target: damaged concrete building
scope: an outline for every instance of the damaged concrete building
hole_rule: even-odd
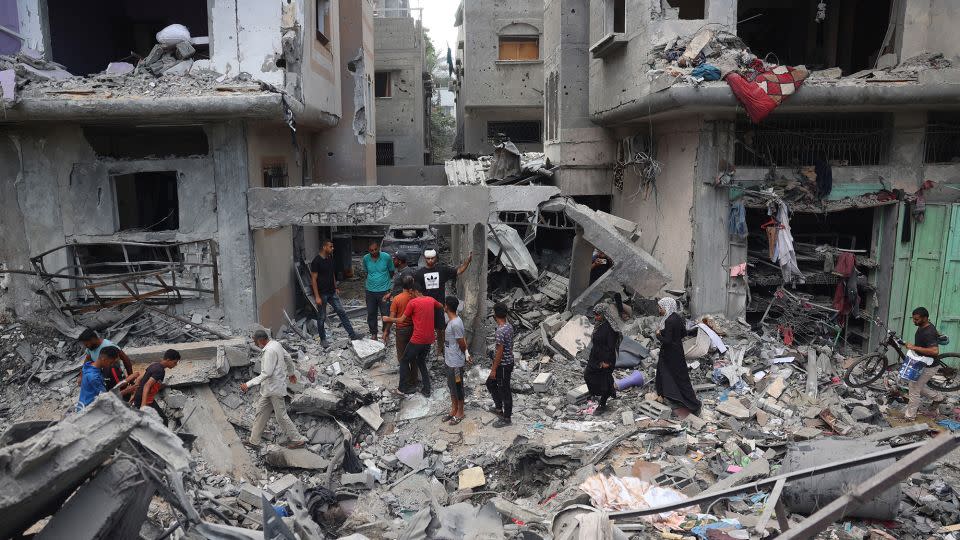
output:
[[[0,123],[0,188],[10,207],[0,220],[6,238],[0,245],[0,260],[5,269],[30,269],[32,256],[45,254],[39,262],[51,273],[103,275],[151,268],[161,250],[165,263],[188,260],[202,265],[178,276],[185,299],[213,290],[228,323],[238,327],[259,320],[270,328],[280,326],[283,308],[292,311],[296,282],[289,266],[296,252],[316,253],[319,237],[288,227],[252,232],[247,214],[246,193],[250,187],[276,188],[317,183],[374,184],[376,180],[372,102],[373,0],[273,2],[242,0],[147,3],[128,1],[93,7],[91,3],[21,0],[13,3],[16,43],[0,61],[4,110]],[[45,307],[20,274],[4,282],[3,307],[24,316]]]
[[[718,313],[752,322],[769,315],[783,283],[782,268],[770,259],[765,228],[779,201],[785,202],[801,271],[785,281],[829,308],[839,277],[828,265],[844,253],[853,253],[860,271],[859,306],[866,316],[888,321],[897,332],[911,332],[910,310],[922,304],[930,309],[935,325],[954,339],[960,339],[960,303],[957,302],[960,244],[953,233],[960,226],[960,37],[951,29],[960,21],[960,12],[952,1],[812,2],[732,1],[732,0],[548,0],[544,3],[544,137],[547,157],[557,168],[554,182],[566,195],[601,194],[609,198],[609,212],[640,224],[640,246],[664,264],[672,277],[668,289],[685,290],[694,315]],[[730,73],[758,83],[765,94],[756,99],[780,106],[768,117],[759,121],[732,89]],[[861,346],[875,345],[884,332],[862,320],[853,320],[844,328],[844,339]],[[465,66],[462,85],[475,89],[479,80],[493,80]],[[759,82],[768,73],[779,78],[769,85]]]
[[[544,36],[543,0],[523,0],[511,2],[484,0],[462,2],[456,13],[455,25],[459,28],[455,69],[457,80],[453,88],[457,95],[457,136],[454,150],[462,154],[478,155],[490,153],[493,143],[504,137],[509,138],[522,151],[543,151],[542,127],[543,113],[543,58],[546,51],[541,42]]]

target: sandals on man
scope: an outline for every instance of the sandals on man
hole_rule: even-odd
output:
[[[442,418],[441,421],[444,422],[448,422],[455,417],[451,414],[448,414]]]
[[[457,425],[462,422],[465,418],[466,417],[459,417],[453,416],[448,422],[448,424],[452,426]]]

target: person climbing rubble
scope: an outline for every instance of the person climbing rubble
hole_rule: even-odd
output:
[[[600,302],[593,309],[596,322],[591,339],[591,349],[584,376],[590,395],[599,397],[599,404],[594,414],[600,415],[607,411],[607,400],[615,395],[613,372],[616,364],[617,355],[622,338],[622,325],[614,305],[607,302]]]
[[[513,346],[514,342],[514,326],[507,320],[508,308],[502,303],[496,303],[494,307],[494,316],[497,326],[495,334],[495,349],[490,355],[492,359],[491,369],[486,382],[486,386],[492,397],[494,404],[490,411],[499,416],[492,426],[496,428],[501,428],[512,424],[513,400],[511,385],[511,379],[514,366]]]
[[[256,330],[252,337],[256,346],[263,350],[261,374],[240,385],[240,390],[245,393],[253,386],[260,385],[260,396],[256,404],[256,414],[249,440],[244,444],[254,449],[259,449],[263,432],[271,414],[275,417],[288,440],[285,446],[289,448],[302,448],[306,441],[288,415],[285,400],[287,389],[287,377],[292,384],[297,382],[295,365],[280,343],[270,338],[265,330]]]
[[[687,409],[694,414],[698,414],[701,408],[701,404],[691,383],[684,354],[683,340],[687,333],[684,319],[678,312],[678,305],[676,299],[665,297],[658,301],[659,311],[662,318],[656,334],[661,343],[661,347],[656,371],[655,388],[659,399],[676,403]]]
[[[126,377],[134,373],[132,363],[128,356],[118,347],[119,353],[118,357],[113,364],[105,365],[103,369],[103,378],[106,390],[110,390]],[[108,339],[102,338],[93,330],[88,328],[83,331],[78,338],[85,348],[85,355],[84,362],[96,362],[100,356],[101,351],[106,347],[117,347],[114,343]]]
[[[444,349],[444,331],[446,323],[442,308],[443,301],[446,295],[446,286],[448,282],[463,274],[471,263],[473,255],[472,250],[458,268],[439,263],[437,251],[433,249],[424,250],[425,266],[419,269],[416,274],[418,283],[424,290],[426,295],[434,299],[440,307],[435,312],[434,328],[436,333],[437,354],[442,360]]]
[[[455,296],[448,296],[445,300],[444,307],[446,316],[448,320],[445,331],[446,346],[444,354],[447,376],[447,382],[451,397],[451,413],[443,419],[451,425],[458,425],[465,417],[464,406],[465,402],[464,381],[464,371],[467,360],[466,356],[467,344],[465,338],[465,330],[462,320],[458,317],[457,312],[460,302]]]
[[[163,383],[167,369],[175,368],[181,358],[180,353],[174,349],[169,349],[165,351],[162,359],[149,365],[139,379],[131,398],[131,404],[136,408],[143,410],[148,407],[155,410],[165,425],[168,421],[167,415],[155,400],[156,394],[164,387]]]
[[[933,363],[933,357],[940,355],[937,328],[929,321],[929,311],[924,307],[918,307],[912,311],[912,320],[917,329],[915,333],[914,344],[906,343],[904,347],[908,348],[907,360],[901,370],[901,378],[908,382],[908,404],[904,410],[904,417],[910,420],[915,419],[921,405],[928,399],[934,402],[943,401],[943,395],[929,388],[927,383],[937,370],[929,368]]]

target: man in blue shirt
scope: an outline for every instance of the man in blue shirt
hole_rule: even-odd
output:
[[[112,364],[105,365],[103,369],[103,379],[107,390],[111,389],[127,376],[133,373],[133,366],[131,361],[123,351],[118,349],[119,353]],[[97,361],[102,350],[107,347],[116,347],[116,345],[108,339],[102,338],[93,330],[88,328],[83,331],[78,338],[85,348],[85,362],[93,362]]]
[[[109,345],[99,348],[99,354],[96,360],[86,360],[81,369],[80,393],[75,411],[80,412],[94,401],[99,394],[108,391],[105,383],[104,370],[117,363],[121,352],[119,348]],[[119,388],[122,388],[137,378],[137,374],[133,373],[120,382]]]
[[[363,257],[362,264],[367,275],[366,282],[366,298],[367,320],[371,338],[376,341],[378,334],[378,322],[380,317],[389,315],[391,285],[391,279],[395,269],[392,258],[381,253],[378,242],[371,242],[368,248],[368,253]]]

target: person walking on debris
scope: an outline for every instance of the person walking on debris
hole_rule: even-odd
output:
[[[698,399],[691,383],[683,349],[683,339],[686,335],[686,329],[684,319],[678,312],[678,305],[676,300],[672,298],[662,298],[658,303],[660,313],[663,317],[657,335],[661,343],[655,382],[655,388],[658,396],[679,404],[694,414],[698,413],[701,407],[701,403]]]
[[[607,401],[615,392],[613,373],[620,344],[622,340],[622,326],[614,306],[606,302],[600,302],[594,308],[596,323],[591,340],[591,349],[584,374],[584,378],[591,396],[599,396],[599,404],[595,411],[597,415],[603,414],[607,409]]]
[[[95,360],[86,359],[81,369],[80,393],[75,410],[80,412],[94,401],[98,395],[109,390],[105,384],[106,377],[104,373],[108,373],[111,367],[116,364],[121,353],[120,349],[112,345],[108,345],[98,349],[99,353]],[[132,373],[115,386],[120,390],[137,378],[137,373]]]
[[[119,359],[115,358],[115,362],[103,367],[103,377],[106,390],[111,389],[127,376],[133,374],[133,366],[131,361],[127,355],[118,348],[119,352]],[[102,350],[107,347],[117,347],[114,343],[108,339],[101,338],[94,330],[88,328],[83,331],[78,338],[85,348],[85,354],[84,362],[96,362],[98,359]]]
[[[270,338],[265,330],[257,330],[253,335],[254,344],[263,350],[261,374],[247,382],[240,385],[240,390],[245,393],[253,386],[260,385],[260,396],[256,404],[256,413],[249,440],[245,442],[247,446],[256,449],[260,447],[262,434],[271,415],[275,416],[287,439],[286,447],[291,448],[302,448],[306,441],[288,415],[284,401],[287,391],[287,377],[292,384],[297,382],[295,365],[280,343]]]
[[[148,366],[136,387],[131,400],[132,405],[136,408],[143,410],[148,407],[155,410],[165,425],[168,421],[168,418],[155,400],[156,394],[164,387],[163,383],[166,370],[176,367],[181,357],[180,353],[173,349],[168,349],[164,354],[161,361],[152,363]]]
[[[936,403],[943,400],[943,395],[930,389],[926,384],[935,373],[936,369],[929,369],[933,362],[933,357],[940,355],[938,330],[929,320],[929,311],[924,307],[918,307],[912,311],[912,320],[916,328],[914,343],[906,343],[904,347],[908,348],[907,362],[901,372],[901,377],[908,381],[908,404],[904,410],[904,417],[911,420],[915,419],[920,407],[927,398]]]
[[[491,353],[492,361],[491,369],[486,382],[486,386],[494,402],[494,406],[489,410],[499,416],[493,427],[500,428],[511,425],[513,404],[511,386],[511,378],[514,365],[513,347],[514,329],[511,323],[507,319],[508,311],[506,305],[498,302],[494,306],[494,316],[497,326],[495,334],[495,351]]]
[[[446,294],[446,286],[447,282],[463,274],[472,262],[473,252],[471,251],[467,257],[457,269],[451,266],[439,264],[436,250],[429,249],[424,252],[425,266],[417,271],[417,282],[424,289],[425,294],[436,300],[441,307]],[[442,308],[436,309],[434,327],[435,327],[438,358],[442,358],[444,351],[444,332],[446,320]]]
[[[319,336],[324,347],[329,346],[325,329],[326,313],[328,304],[332,307],[339,318],[343,327],[347,332],[351,340],[359,339],[340,301],[335,274],[335,267],[333,258],[334,246],[332,240],[324,240],[321,245],[320,251],[310,264],[311,284],[317,308],[317,324]]]
[[[378,325],[381,316],[389,315],[392,279],[395,269],[392,258],[381,253],[378,242],[371,242],[368,247],[368,253],[362,258],[362,265],[367,275],[366,282],[365,302],[366,306],[368,327],[371,339],[376,340],[379,334]]]
[[[393,256],[393,260],[395,271],[393,278],[391,293],[391,297],[395,297],[403,292],[403,279],[408,276],[416,279],[416,269],[409,266],[405,257],[398,251]]]
[[[424,397],[431,397],[431,383],[426,361],[434,336],[435,310],[443,307],[438,301],[431,297],[425,295],[423,290],[418,288],[414,290],[413,298],[409,300],[400,318],[384,317],[383,321],[395,323],[399,326],[411,320],[413,324],[413,329],[411,337],[405,349],[403,357],[400,361],[399,370],[398,393],[405,394],[410,394],[416,391],[414,387],[406,386],[408,366],[415,365],[420,373],[422,383],[421,392]]]
[[[402,291],[393,298],[390,307],[390,318],[384,318],[384,330],[382,338],[385,345],[389,340],[390,329],[392,323],[386,320],[398,320],[404,312],[409,301],[413,299],[414,295],[415,279],[411,274],[402,279]],[[404,353],[413,333],[413,323],[408,320],[401,324],[397,323],[395,343],[398,363],[406,360]],[[414,388],[419,384],[418,369],[415,363],[408,363],[406,367],[407,379],[400,383],[407,388]]]
[[[445,331],[446,346],[444,356],[446,367],[448,388],[451,396],[451,413],[442,420],[452,425],[459,424],[465,417],[464,407],[465,403],[465,395],[463,382],[466,357],[467,344],[465,340],[465,329],[462,321],[456,313],[459,306],[459,300],[453,296],[447,296],[444,304],[446,316],[448,320]]]

